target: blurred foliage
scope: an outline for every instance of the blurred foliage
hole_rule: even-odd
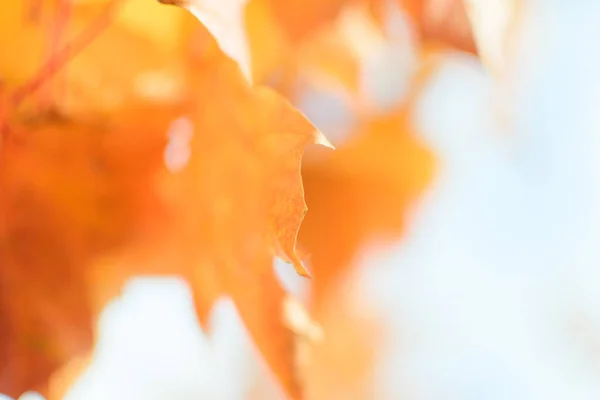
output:
[[[2,79],[0,125],[0,392],[15,396],[34,388],[50,398],[60,398],[91,353],[96,316],[131,276],[155,274],[184,276],[193,290],[198,319],[205,326],[214,300],[221,295],[231,296],[262,355],[290,398],[301,398],[304,386],[309,398],[333,398],[367,376],[374,349],[370,348],[374,333],[346,305],[332,303],[361,248],[375,238],[394,239],[401,234],[405,213],[434,175],[434,156],[415,138],[410,110],[438,55],[450,47],[473,53],[477,52],[462,2],[455,0],[331,0],[169,1],[190,11],[149,0],[30,0],[1,2],[0,9],[0,75]],[[364,91],[365,63],[393,48],[389,26],[392,9],[403,10],[411,34],[401,42],[417,49],[408,96],[400,96],[392,107],[382,107]],[[342,93],[357,121],[336,149],[310,153],[301,167],[309,212],[296,240],[306,208],[299,164],[307,144],[331,145],[295,107],[308,88]],[[292,299],[278,283],[272,267],[274,255],[291,262],[299,274],[314,278],[307,314],[301,308],[284,306]],[[368,393],[358,390],[344,393],[342,398],[370,398]],[[326,335],[311,334],[323,328]]]

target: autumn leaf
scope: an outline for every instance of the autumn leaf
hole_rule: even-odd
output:
[[[360,101],[364,100],[361,85],[361,78],[365,62],[384,48],[386,40],[383,32],[366,7],[359,5],[345,7],[333,23],[315,33],[298,51],[299,55],[299,74],[307,80],[319,87],[337,89],[341,88]]]
[[[334,72],[334,79],[342,77],[341,83],[353,85],[356,81],[354,72],[356,63],[345,47],[344,40],[337,31],[334,23],[346,0],[324,1],[282,2],[266,0],[250,0],[246,9],[246,26],[252,64],[252,72],[256,82],[268,82],[272,83],[274,79],[279,82],[274,86],[287,96],[292,96],[293,87],[300,75],[307,71],[311,77],[320,76],[331,82],[331,73]]]
[[[286,321],[298,333],[296,343],[298,364],[301,372],[305,399],[316,400],[325,400],[333,398],[360,400],[372,399],[375,395],[374,370],[376,359],[386,338],[382,331],[381,321],[372,313],[366,314],[365,309],[356,306],[356,289],[346,284],[339,284],[329,292],[328,298],[309,314],[305,307],[299,301],[292,299],[286,301]],[[260,376],[248,393],[246,398],[256,400],[278,397],[271,382]],[[320,322],[315,324],[314,319]]]
[[[0,183],[2,195],[0,205],[1,230],[0,253],[0,284],[2,288],[0,299],[0,314],[2,330],[0,337],[0,392],[16,397],[28,389],[45,390],[49,376],[70,359],[88,351],[93,342],[93,327],[96,314],[90,297],[89,264],[93,257],[123,245],[133,235],[143,214],[151,209],[152,196],[149,190],[152,173],[160,166],[160,146],[153,149],[130,140],[123,132],[105,125],[100,121],[74,122],[58,114],[32,116],[15,116],[10,125],[4,128],[0,162]],[[132,156],[136,157],[136,163],[126,162]]]
[[[0,337],[0,391],[16,397],[27,389],[45,390],[48,376],[71,358],[87,351],[93,343],[93,326],[98,311],[90,297],[91,289],[88,265],[95,256],[125,244],[135,230],[152,197],[149,189],[152,174],[161,166],[161,142],[166,142],[157,119],[139,119],[156,125],[137,125],[133,131],[119,129],[113,122],[129,117],[112,115],[109,123],[103,117],[73,119],[62,112],[16,112],[11,102],[4,102],[0,167],[2,194],[0,212],[2,219],[1,261],[0,282],[3,288],[1,305],[2,333]],[[10,99],[18,102],[30,91],[35,91],[44,76],[38,74],[32,81],[16,89]],[[162,114],[162,110],[145,109],[148,114],[157,117]],[[6,69],[9,84],[19,80]],[[83,109],[89,112],[93,105],[82,101]],[[2,5],[10,11],[16,3]],[[42,69],[43,74],[52,69]]]
[[[357,10],[367,12],[375,25],[379,36],[384,37],[391,9],[387,1],[379,0],[344,0],[292,1],[250,0],[246,9],[246,29],[251,55],[253,77],[258,82],[263,82],[276,76],[289,80],[291,75],[300,75],[305,71],[314,76],[314,72],[329,78],[339,79],[343,84],[349,84],[349,91],[355,91],[357,63],[361,61],[354,56],[352,46],[362,34],[356,34],[349,42],[347,36],[349,29],[361,30],[360,26],[348,24],[351,28],[343,26],[347,15],[355,15]],[[477,52],[470,25],[463,2],[459,0],[398,0],[393,3],[404,10],[419,42],[426,46],[433,44],[439,44],[473,53]],[[290,83],[286,82],[282,87],[288,87]],[[351,22],[361,22],[355,18]],[[367,37],[374,35],[373,31]]]
[[[205,328],[213,302],[221,295],[231,296],[252,336],[265,359],[291,397],[298,398],[300,391],[297,380],[293,332],[284,324],[282,307],[286,294],[275,277],[272,265],[274,253],[283,255],[292,262],[300,274],[308,275],[295,250],[296,235],[306,210],[300,175],[300,159],[305,146],[312,143],[328,144],[309,122],[286,101],[267,88],[251,88],[241,76],[235,63],[223,57],[217,47],[209,43],[193,66],[193,93],[212,94],[194,100],[168,130],[170,139],[165,150],[167,168],[161,176],[159,190],[170,213],[160,228],[160,242],[152,244],[154,251],[148,252],[147,244],[127,255],[125,261],[105,267],[96,281],[110,282],[129,265],[141,265],[142,269],[153,273],[182,275],[190,282],[199,319]]]
[[[356,257],[363,246],[374,240],[389,241],[402,235],[407,210],[418,198],[433,177],[435,165],[434,156],[417,137],[412,120],[412,107],[432,72],[438,64],[438,50],[428,50],[421,55],[419,69],[412,82],[412,87],[406,100],[395,108],[383,114],[364,117],[346,143],[330,155],[313,157],[303,165],[303,175],[306,188],[306,199],[311,211],[307,216],[300,232],[299,241],[303,249],[308,255],[314,274],[313,298],[316,308],[328,296],[330,291],[344,274],[351,270]]]
[[[465,4],[465,0],[397,0],[401,6],[407,13],[415,25],[417,32],[423,41],[428,42],[435,42],[448,45],[454,48],[476,54],[477,50],[473,36],[471,24],[466,11]]]
[[[347,27],[358,19],[348,18],[346,1],[304,4],[263,1],[250,2],[162,1],[184,6],[204,24],[200,25],[183,10],[146,1],[91,0],[69,6],[68,17],[54,18],[60,2],[40,1],[44,13],[31,27],[24,11],[13,2],[0,7],[18,20],[7,20],[7,32],[21,35],[0,64],[8,86],[2,90],[0,164],[0,350],[0,391],[16,397],[29,388],[46,392],[50,379],[60,393],[81,367],[72,362],[88,354],[94,343],[94,324],[99,313],[131,277],[141,275],[177,275],[190,282],[198,319],[205,329],[215,299],[230,295],[262,356],[290,398],[302,397],[301,330],[286,318],[290,298],[273,273],[274,255],[290,262],[301,276],[315,275],[316,303],[330,292],[333,282],[350,268],[358,249],[374,236],[395,237],[401,231],[405,208],[417,197],[432,175],[432,156],[415,140],[408,111],[403,106],[387,114],[364,118],[344,148],[303,166],[310,211],[307,215],[300,166],[306,145],[329,143],[300,112],[273,90],[250,83],[249,45],[252,52],[252,68],[259,66],[265,80],[269,69],[287,61],[291,78],[312,68],[337,79],[343,86],[357,87],[358,61],[370,42],[359,47]],[[261,61],[271,47],[256,47],[256,37],[268,37],[282,52]],[[301,222],[301,244],[310,257],[310,274],[295,246]],[[26,74],[18,69],[18,52],[22,52]],[[362,32],[379,28],[369,19]]]
[[[189,164],[175,175],[166,175],[165,190],[173,201],[174,219],[173,240],[181,245],[186,256],[181,262],[191,267],[186,274],[195,290],[195,299],[200,319],[204,321],[214,299],[207,293],[231,295],[244,321],[265,358],[288,392],[296,398],[299,390],[296,386],[291,332],[283,325],[281,308],[284,294],[274,275],[272,264],[273,254],[284,254],[302,276],[308,274],[295,251],[296,235],[306,210],[299,167],[304,147],[312,143],[328,144],[322,135],[297,111],[277,94],[266,88],[251,88],[241,77],[234,63],[222,57],[210,45],[194,65],[193,92],[211,95],[199,98],[184,125],[189,131]],[[214,282],[211,289],[208,282]]]
[[[121,23],[111,24],[113,16],[101,15],[101,30],[77,54],[59,53],[78,57],[56,67],[43,67],[33,80],[7,94],[16,103],[3,108],[0,213],[2,217],[0,251],[2,296],[0,304],[2,328],[0,336],[0,391],[16,397],[29,388],[44,392],[51,373],[92,347],[94,322],[99,312],[130,276],[145,274],[181,275],[191,281],[200,320],[204,320],[218,294],[230,294],[264,358],[292,398],[300,394],[294,357],[294,333],[283,323],[284,292],[273,273],[272,260],[276,253],[291,261],[300,274],[309,275],[295,251],[296,235],[306,210],[300,174],[300,160],[306,144],[330,144],[292,105],[267,88],[251,87],[241,73],[238,64],[227,57],[205,31],[199,30],[184,47],[157,47],[155,40],[142,37],[139,20],[133,32]],[[64,80],[68,86],[61,96],[52,95],[52,111],[37,111],[27,103],[22,111],[19,102],[38,92],[52,75]],[[75,8],[70,22],[77,30],[84,29],[86,17],[95,4]],[[149,71],[154,78],[141,85],[138,78]],[[151,90],[157,83],[174,82],[163,90]],[[89,77],[99,82],[89,87]]]
[[[302,172],[305,180],[307,202],[311,211],[307,216],[300,233],[300,242],[310,258],[315,277],[315,296],[319,297],[338,278],[340,273],[348,269],[361,245],[373,237],[393,237],[400,234],[405,217],[403,212],[417,197],[428,182],[432,174],[432,157],[423,145],[418,143],[408,129],[411,125],[403,111],[367,122],[356,134],[354,140],[341,148],[333,155],[321,161],[305,165]]]

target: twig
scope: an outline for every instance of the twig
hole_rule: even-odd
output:
[[[20,87],[13,92],[10,102],[12,106],[17,106],[25,99],[37,91],[55,74],[67,63],[71,60],[95,40],[98,35],[103,32],[107,25],[109,25],[121,4],[125,0],[111,0],[102,11],[82,33],[59,51],[57,51],[51,59],[43,65],[35,76],[31,80]]]

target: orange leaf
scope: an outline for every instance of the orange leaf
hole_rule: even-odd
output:
[[[284,293],[273,274],[272,259],[274,252],[280,251],[292,262],[299,274],[308,275],[295,251],[296,234],[306,210],[300,173],[300,160],[306,145],[316,143],[328,145],[325,139],[305,118],[280,96],[266,88],[251,88],[242,78],[233,62],[220,54],[214,47],[208,46],[194,65],[193,90],[200,95],[176,135],[189,136],[189,162],[184,167],[165,176],[163,188],[173,211],[172,241],[179,244],[180,262],[193,287],[206,289],[195,293],[196,303],[202,320],[213,300],[207,293],[217,295],[222,292],[231,295],[254,339],[269,364],[287,391],[295,398],[298,393],[295,376],[291,333],[283,324],[281,310]]]
[[[200,320],[204,320],[216,296],[223,293],[232,297],[263,356],[288,393],[296,399],[299,395],[294,357],[293,334],[283,323],[284,292],[273,274],[272,262],[274,253],[284,254],[301,274],[308,275],[295,250],[296,236],[306,209],[300,174],[300,160],[306,145],[314,143],[329,145],[322,135],[286,101],[269,89],[249,86],[236,63],[227,57],[203,30],[189,40],[193,50],[154,47],[154,42],[118,23],[106,27],[104,33],[63,70],[68,97],[55,96],[54,105],[61,113],[32,112],[32,119],[11,108],[3,109],[0,169],[0,287],[0,391],[15,396],[30,388],[45,389],[49,376],[70,359],[89,350],[93,340],[93,324],[98,312],[130,276],[142,274],[174,274],[186,277],[192,285]],[[153,96],[130,81],[158,68],[165,78],[183,82],[164,96]],[[85,12],[78,9],[72,23],[83,26]],[[88,77],[101,77],[96,97]],[[101,96],[112,91],[118,100],[108,105]]]
[[[358,50],[369,50],[372,54],[376,49],[368,49],[376,35],[382,43],[387,39],[385,27],[388,22],[390,8],[388,2],[383,0],[332,0],[306,1],[250,0],[246,10],[246,29],[251,55],[253,76],[258,83],[276,79],[285,80],[280,86],[287,90],[299,76],[308,78],[322,84],[344,85],[352,94],[356,94],[360,65],[366,54],[356,54]],[[462,0],[396,0],[397,5],[404,9],[417,37],[424,45],[439,44],[473,53],[477,52],[470,24]]]
[[[369,241],[378,239],[389,240],[397,237],[401,234],[407,210],[415,201],[433,177],[435,164],[433,156],[415,134],[411,119],[412,103],[436,64],[434,58],[432,63],[424,63],[414,82],[414,87],[407,103],[384,115],[367,117],[352,135],[350,140],[333,153],[326,157],[316,157],[304,163],[303,170],[307,202],[311,210],[302,226],[299,239],[303,249],[310,254],[310,262],[315,274],[314,287],[315,302],[319,304],[332,286],[353,264],[354,258]]]
[[[151,177],[160,164],[160,147],[142,145],[99,121],[75,122],[54,113],[26,119],[22,117],[3,130],[4,138],[0,152],[0,268],[0,392],[16,397],[28,389],[44,390],[49,376],[71,358],[88,351],[93,341],[93,327],[96,311],[90,297],[91,283],[89,279],[90,262],[94,257],[123,245],[135,234],[143,215],[152,210]],[[135,136],[139,139],[151,135],[152,129],[136,131]],[[129,161],[133,155],[135,163]]]
[[[407,12],[415,24],[417,31],[424,41],[431,41],[449,45],[455,48],[473,53],[477,52],[470,22],[468,18],[463,0],[398,0],[400,4]]]

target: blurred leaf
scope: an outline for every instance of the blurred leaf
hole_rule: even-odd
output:
[[[425,42],[436,42],[469,52],[476,53],[477,51],[473,37],[472,30],[465,8],[465,0],[397,0],[413,22],[417,32]]]
[[[317,298],[338,278],[341,271],[348,268],[359,250],[368,240],[380,237],[393,237],[399,235],[403,226],[406,208],[414,202],[432,176],[433,170],[433,156],[413,137],[406,112],[398,110],[396,113],[367,122],[361,127],[353,140],[342,147],[333,155],[321,161],[304,164],[303,171],[307,202],[310,209],[300,233],[300,243],[309,255],[315,278],[315,294]]]
[[[296,398],[300,395],[294,358],[293,333],[283,324],[283,292],[271,268],[274,253],[291,260],[300,274],[308,275],[295,250],[296,234],[306,210],[300,174],[300,160],[306,144],[330,144],[293,106],[269,89],[249,86],[236,63],[228,58],[204,30],[190,31],[187,46],[156,45],[156,36],[143,34],[147,26],[139,20],[132,31],[118,19],[107,18],[107,24],[76,58],[57,70],[56,77],[65,80],[67,92],[53,92],[51,111],[40,111],[28,104],[8,104],[2,108],[2,140],[0,164],[0,287],[0,391],[16,397],[31,387],[45,392],[50,375],[75,356],[86,354],[93,342],[93,327],[98,313],[130,276],[141,274],[173,274],[187,277],[194,290],[199,317],[203,322],[216,297],[222,293],[230,295],[265,359],[290,396]],[[26,83],[17,90],[28,101],[56,71],[44,69],[34,77],[41,80],[38,86]],[[75,29],[85,24],[87,13],[96,14],[95,2],[75,9],[70,22]],[[155,78],[140,82],[150,71]],[[13,92],[7,92],[7,99],[14,99]]]
[[[93,329],[96,312],[90,297],[89,264],[93,257],[123,245],[135,234],[141,219],[152,212],[153,197],[150,190],[152,173],[161,165],[161,145],[155,141],[162,136],[155,110],[147,125],[138,125],[133,133],[138,140],[118,127],[92,121],[74,121],[56,114],[21,117],[3,129],[4,140],[0,149],[0,183],[2,195],[0,201],[0,284],[2,288],[0,299],[0,391],[16,397],[28,389],[43,390],[51,373],[73,357],[87,351],[93,343]]]
[[[303,250],[307,253],[314,273],[314,295],[317,306],[335,285],[343,274],[350,270],[357,255],[364,246],[375,240],[392,240],[401,234],[407,211],[432,179],[435,165],[433,154],[417,139],[411,119],[413,103],[436,65],[435,59],[427,52],[422,55],[420,70],[413,80],[413,89],[407,101],[384,115],[365,116],[349,140],[334,153],[312,158],[303,164],[303,174],[306,190],[307,203],[310,209],[300,232],[299,240]]]
[[[189,141],[190,161],[185,168],[173,175],[167,175],[163,186],[172,204],[174,226],[172,230],[175,252],[182,258],[182,264],[189,267],[188,277],[197,295],[195,300],[201,320],[205,320],[213,298],[207,294],[225,293],[231,295],[254,339],[268,362],[288,392],[295,397],[299,394],[295,378],[291,332],[283,325],[281,310],[284,293],[274,276],[271,259],[274,252],[290,260],[301,275],[308,275],[295,251],[296,234],[306,210],[300,174],[300,160],[305,146],[312,143],[328,144],[309,122],[287,102],[269,89],[249,87],[241,78],[235,64],[221,57],[218,62],[211,55],[203,54],[194,68],[193,88],[198,97],[189,119],[191,136]],[[177,254],[171,254],[169,258],[173,263]]]
[[[252,61],[252,72],[256,82],[263,82],[275,76],[289,80],[291,75],[307,72],[313,77],[317,74],[328,81],[332,78],[347,86],[350,91],[355,93],[360,62],[364,60],[364,54],[355,54],[358,49],[368,49],[368,44],[374,44],[368,39],[375,34],[384,38],[391,10],[389,2],[384,0],[330,0],[306,1],[250,0],[246,10],[246,26]],[[470,25],[462,0],[396,0],[396,4],[404,11],[414,29],[415,35],[424,46],[439,44],[473,53],[477,52]],[[372,24],[375,29],[369,27],[370,33],[365,30],[365,23]],[[288,87],[291,83],[285,82],[283,86]],[[352,16],[351,21],[347,21],[347,16]]]

